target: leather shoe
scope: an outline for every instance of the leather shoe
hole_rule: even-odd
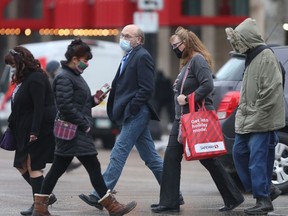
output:
[[[28,216],[32,215],[34,208],[34,204],[28,209],[20,212],[21,215]]]
[[[93,206],[100,210],[103,210],[103,206],[99,203],[98,204],[99,199],[95,196],[90,194],[90,195],[87,196],[83,194],[81,194],[80,193],[79,198],[82,200],[86,203],[91,206]]]
[[[168,207],[164,206],[157,205],[159,206],[156,207],[151,209],[152,212],[157,213],[172,213],[179,212],[180,210],[180,208],[179,207],[173,208]]]
[[[179,197],[179,205],[184,205],[185,204],[184,199],[182,194],[180,192]],[[150,207],[151,209],[154,208],[158,207],[160,205],[155,203],[153,204],[151,204]]]
[[[275,185],[271,184],[270,191],[270,197],[271,201],[272,201],[279,197],[282,193],[282,191],[277,187]]]
[[[270,199],[270,197],[258,197],[260,198],[256,198],[256,204],[255,206],[250,208],[244,209],[244,212],[249,215],[261,215],[266,214],[274,210],[272,203]]]
[[[52,193],[51,193],[49,197],[48,205],[50,205],[54,204],[57,200],[56,196]]]
[[[234,209],[244,202],[244,199],[242,199],[242,200],[238,202],[233,204],[225,205],[217,210],[221,211],[220,212],[230,211]]]

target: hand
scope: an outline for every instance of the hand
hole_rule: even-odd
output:
[[[183,95],[185,94],[180,94],[177,98],[177,100],[180,106],[181,105],[182,106],[187,104],[186,100],[185,100],[187,96]]]
[[[30,137],[29,142],[33,142],[37,140],[38,139],[37,136],[33,135],[30,135]]]
[[[99,90],[98,90],[94,96],[94,103],[95,101],[96,105],[98,105],[108,96],[105,94],[103,94],[103,92]]]

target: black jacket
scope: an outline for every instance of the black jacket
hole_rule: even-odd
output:
[[[33,170],[45,167],[45,164],[52,161],[54,154],[53,155],[55,145],[53,133],[53,128],[56,111],[53,94],[48,78],[41,71],[33,71],[23,80],[21,86],[15,94],[14,98],[12,101],[12,111],[8,120],[9,124],[8,125],[11,129],[16,139],[17,145],[14,161],[14,166],[18,167],[22,167],[24,159],[25,161],[29,153],[31,159],[31,165]],[[31,134],[36,135],[38,139],[35,142],[29,143],[30,136]]]
[[[60,139],[56,139],[56,145],[55,154],[63,156],[71,156],[92,155],[97,153],[91,134],[84,133],[89,127],[92,128],[93,124],[93,120],[91,114],[91,108],[96,105],[94,101],[89,88],[86,82],[81,75],[65,65],[65,62],[61,62],[62,66],[61,72],[57,75],[53,83],[53,88],[55,96],[56,103],[59,115],[61,119],[72,123],[78,125],[77,133],[75,138],[69,141],[65,141]]]

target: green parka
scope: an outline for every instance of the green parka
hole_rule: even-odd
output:
[[[235,133],[244,134],[252,132],[264,132],[276,130],[285,127],[285,112],[281,70],[278,62],[273,52],[269,49],[265,49],[256,56],[245,70],[243,77],[243,81],[240,96],[240,103],[236,114],[235,129]],[[247,19],[235,28],[235,32],[242,43],[252,49],[260,45],[264,45],[265,43],[261,36],[254,20],[250,19]]]

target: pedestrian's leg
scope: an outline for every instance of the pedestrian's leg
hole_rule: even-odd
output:
[[[218,159],[214,158],[210,159],[200,160],[200,162],[209,172],[224,201],[225,206],[218,210],[223,211],[229,211],[235,208],[239,205],[244,201],[244,198],[240,191],[230,176],[225,170],[223,166]]]
[[[250,152],[248,146],[250,135],[248,134],[242,135],[244,134],[235,134],[235,141],[233,147],[233,151],[232,149],[234,164],[238,175],[244,187],[247,192],[251,192],[252,188],[251,181],[251,177],[249,169],[249,162]]]
[[[103,177],[106,184],[107,188],[113,190],[120,177],[125,164],[128,157],[133,147],[145,128],[146,127],[142,128],[147,124],[147,113],[142,110],[146,107],[143,107],[136,116],[132,116],[127,119],[122,126],[121,131],[111,152],[110,161],[105,172],[104,171]]]
[[[152,138],[149,130],[147,126],[147,128],[142,134],[137,141],[135,145],[137,150],[138,151],[141,158],[145,163],[145,164],[153,173],[159,184],[160,185],[161,185],[162,179],[163,165],[163,161],[162,159],[156,150],[155,145]]]
[[[69,157],[64,157],[56,155],[54,156],[54,160],[50,169],[44,179],[41,190],[41,194],[45,194],[50,195],[52,192],[58,180],[66,170],[69,165],[73,159],[73,156]]]
[[[99,161],[96,155],[90,155],[86,156],[79,156],[77,157],[80,162],[82,163],[89,175],[90,180],[93,187],[98,193],[100,197],[103,197],[106,193],[108,189],[107,189],[106,185],[102,176],[101,170],[101,166]]]
[[[270,184],[272,172],[270,169],[268,172],[268,167],[271,167],[270,161],[268,161],[269,157],[269,151],[271,136],[271,132],[264,132],[262,133],[252,133],[250,137],[249,145],[250,151],[249,168],[250,174],[251,172],[252,189],[253,195],[255,198],[260,197],[265,197],[269,196],[270,192]]]
[[[177,138],[179,123],[178,121],[174,121],[170,134],[168,144],[165,152],[164,159],[163,169],[162,180],[160,187],[160,197],[159,206],[165,206],[175,210],[179,210],[179,204],[180,206],[179,199],[180,184],[181,172],[181,163],[183,156],[183,145],[178,142]],[[161,213],[161,209],[156,210],[156,211],[160,210]]]

